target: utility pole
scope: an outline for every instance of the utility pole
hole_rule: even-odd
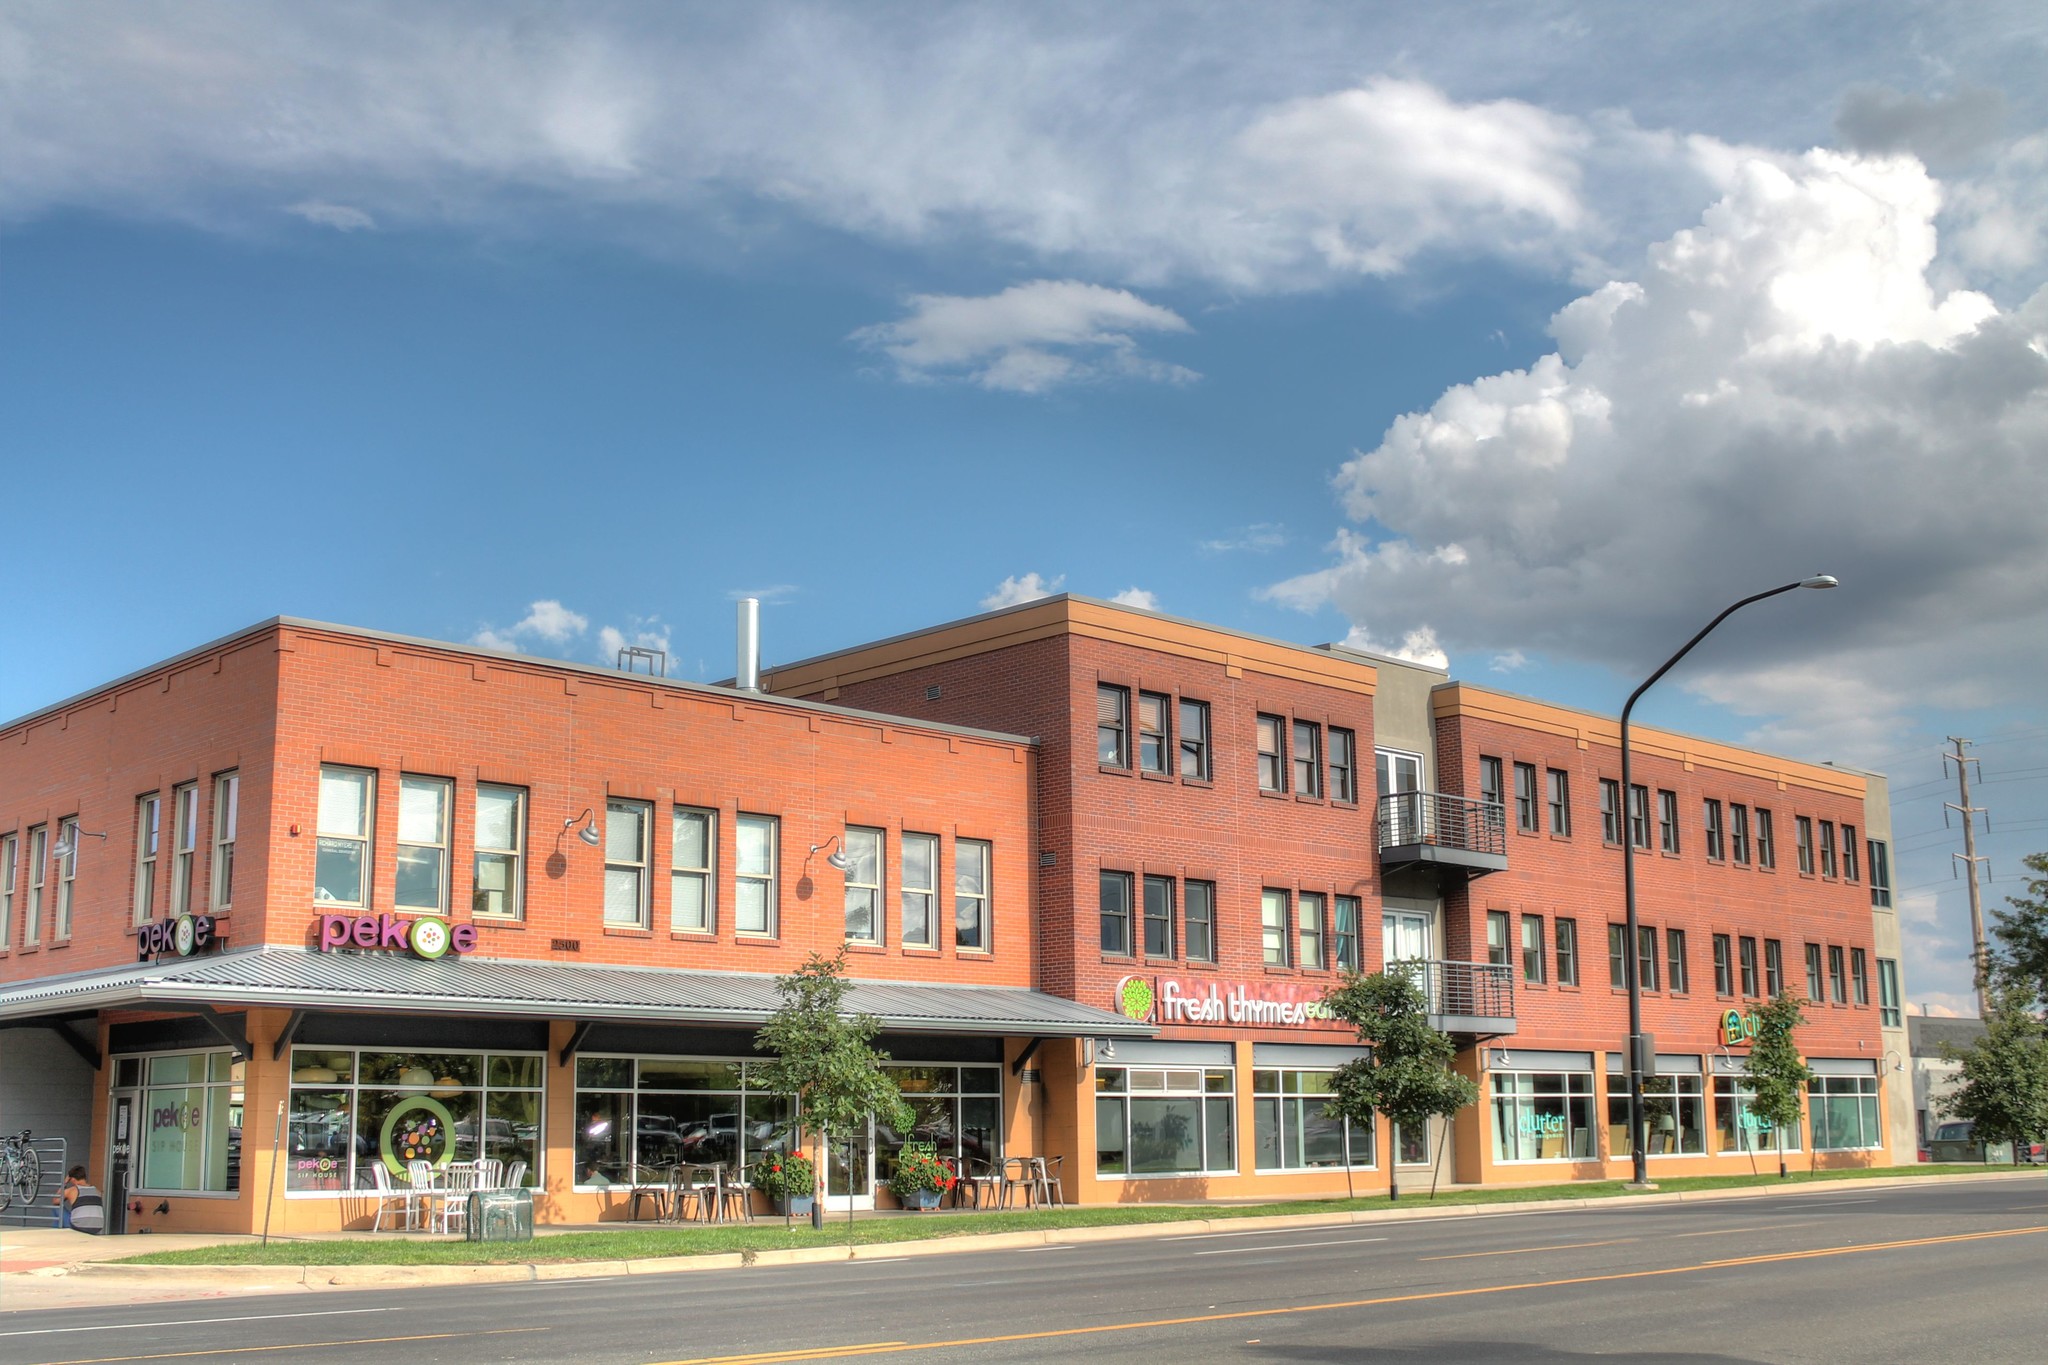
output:
[[[1976,817],[1983,812],[1971,805],[1968,768],[1979,761],[1966,756],[1965,751],[1971,741],[1952,736],[1948,739],[1955,747],[1953,754],[1944,754],[1944,765],[1954,762],[1959,783],[1959,803],[1946,803],[1945,809],[1958,812],[1962,819],[1965,850],[1962,854],[1952,854],[1952,858],[1962,860],[1967,878],[1972,940],[1972,962],[1980,1019],[1988,1015],[1987,971],[1988,967],[1988,946],[1984,926],[1977,864],[1987,860],[1976,854],[1974,837]]]

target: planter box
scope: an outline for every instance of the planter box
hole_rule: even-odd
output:
[[[787,1216],[800,1217],[809,1217],[813,1211],[814,1196],[787,1196],[776,1198],[775,1203],[777,1213]]]
[[[937,1209],[943,1196],[943,1190],[924,1190],[899,1197],[905,1208],[918,1211],[931,1211]]]

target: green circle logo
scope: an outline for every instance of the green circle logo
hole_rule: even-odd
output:
[[[414,921],[408,936],[411,949],[419,957],[430,960],[440,958],[448,952],[451,944],[451,936],[448,926],[440,920],[428,918]]]
[[[1149,1020],[1153,1011],[1155,998],[1152,984],[1142,977],[1133,976],[1122,979],[1117,989],[1117,1004],[1119,1009],[1127,1018],[1141,1022]]]
[[[431,1161],[436,1167],[446,1166],[453,1157],[453,1119],[447,1108],[429,1096],[411,1096],[397,1104],[386,1117],[380,1131],[383,1163],[393,1175],[404,1176],[407,1162],[417,1160]]]

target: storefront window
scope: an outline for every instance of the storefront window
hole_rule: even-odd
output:
[[[1808,1104],[1813,1146],[1816,1151],[1873,1149],[1883,1145],[1884,1137],[1878,1121],[1877,1079],[1874,1075],[1854,1076],[1821,1075],[1810,1083]]]
[[[1000,1117],[1001,1069],[997,1066],[887,1066],[917,1118],[910,1129],[904,1133],[876,1124],[876,1180],[885,1183],[894,1173],[898,1156],[905,1142],[923,1143],[961,1171],[963,1162],[1000,1170],[1001,1154]]]
[[[1227,1068],[1097,1068],[1097,1171],[1104,1175],[1231,1173],[1236,1170],[1233,1127],[1234,1071]]]
[[[239,1187],[244,1064],[224,1051],[155,1055],[141,1060],[147,1083],[142,1093],[142,1137],[137,1191],[236,1192]]]
[[[1648,1155],[1704,1155],[1706,1150],[1704,1081],[1700,1074],[1666,1074],[1643,1078]],[[1629,1096],[1627,1074],[1618,1069],[1619,1055],[1610,1055],[1607,1102],[1610,1158],[1617,1159],[1632,1155],[1629,1125]],[[1697,1067],[1697,1057],[1690,1062]]]
[[[788,1150],[796,1143],[793,1100],[750,1087],[749,1070],[759,1064],[738,1060],[659,1057],[577,1057],[576,1187],[597,1188],[633,1181],[637,1168],[662,1169],[685,1163],[716,1163],[740,1167],[767,1153]]]
[[[1493,1148],[1495,1161],[1586,1160],[1596,1156],[1593,1120],[1593,1077],[1591,1072],[1493,1072]]]
[[[1375,1157],[1373,1135],[1325,1113],[1334,1071],[1263,1069],[1254,1071],[1255,1168],[1262,1171],[1373,1166]]]
[[[1778,1134],[1769,1121],[1751,1110],[1756,1096],[1744,1074],[1716,1075],[1715,1086],[1716,1153],[1748,1154],[1778,1151]],[[1794,1125],[1784,1131],[1784,1151],[1802,1151],[1800,1128]]]
[[[320,1047],[294,1049],[288,1121],[287,1191],[302,1193],[338,1193],[372,1186],[371,1162],[382,1161],[390,1174],[400,1175],[407,1162],[490,1159],[528,1164],[522,1182],[531,1188],[541,1185],[542,1058],[534,1054],[356,1051]]]

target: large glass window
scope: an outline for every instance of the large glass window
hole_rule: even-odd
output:
[[[1374,1166],[1376,1145],[1371,1128],[1354,1129],[1350,1123],[1325,1113],[1334,1071],[1263,1069],[1253,1071],[1255,1169],[1262,1171]]]
[[[577,1056],[574,1185],[580,1189],[599,1189],[635,1181],[635,1168],[663,1171],[679,1163],[748,1164],[762,1156],[800,1149],[794,1100],[750,1085],[750,1069],[761,1063],[738,1059]]]
[[[1884,1145],[1884,1134],[1879,1122],[1877,1080],[1874,1075],[1850,1076],[1821,1075],[1810,1081],[1808,1106],[1813,1148],[1817,1151],[1875,1149]]]
[[[740,934],[772,936],[777,932],[779,903],[777,891],[779,840],[779,817],[740,813],[736,826],[735,928]]]
[[[892,1065],[885,1067],[916,1115],[910,1129],[903,1133],[876,1125],[876,1180],[885,1184],[893,1175],[904,1144],[914,1142],[932,1147],[940,1158],[956,1164],[969,1162],[999,1169],[1002,1157],[1000,1111],[1001,1067],[990,1065]]]
[[[1126,769],[1129,765],[1128,734],[1129,692],[1127,688],[1099,684],[1097,724],[1099,764]]]
[[[1172,878],[1147,875],[1143,882],[1144,950],[1146,956],[1156,958],[1171,958],[1174,954],[1175,888]]]
[[[960,839],[955,843],[955,945],[957,950],[983,952],[991,948],[991,875],[992,847],[987,841]]]
[[[1103,1175],[1234,1173],[1236,1168],[1233,1127],[1234,1071],[1227,1068],[1124,1068],[1096,1067],[1097,1172]]]
[[[1158,774],[1167,774],[1169,748],[1168,717],[1172,702],[1171,698],[1161,694],[1140,692],[1138,703],[1139,765],[1142,771]]]
[[[907,946],[936,947],[934,913],[938,867],[938,839],[936,835],[906,832],[902,837],[903,878],[900,899],[902,943]]]
[[[1493,1154],[1496,1161],[1587,1160],[1597,1156],[1593,1109],[1593,1077],[1591,1072],[1496,1071],[1492,1071]]]
[[[884,928],[882,921],[884,832],[877,828],[847,827],[844,840],[849,866],[845,871],[844,922],[846,940],[851,942],[877,944],[883,942]]]
[[[652,812],[651,803],[613,798],[607,800],[604,839],[605,856],[604,923],[613,927],[647,928],[649,897],[649,828]]]
[[[1191,961],[1215,962],[1215,930],[1214,919],[1215,887],[1212,882],[1188,881],[1185,885],[1184,910],[1187,959]]]
[[[1288,895],[1287,891],[1267,888],[1262,891],[1261,902],[1262,949],[1264,965],[1288,966],[1287,922],[1288,918]]]
[[[1133,893],[1132,873],[1104,870],[1099,875],[1100,944],[1103,954],[1114,956],[1127,956],[1131,953],[1130,939]]]
[[[1704,1155],[1707,1150],[1703,1077],[1699,1075],[1661,1075],[1643,1078],[1648,1155]],[[1609,1157],[1618,1158],[1633,1155],[1629,1126],[1629,1097],[1626,1073],[1615,1069],[1611,1057],[1608,1082]]]
[[[373,823],[375,773],[363,770],[323,766],[320,771],[314,900],[323,903],[359,907],[367,904],[370,863],[370,834]]]
[[[523,915],[526,792],[519,788],[479,784],[476,790],[474,872],[472,915],[517,920]]]
[[[225,1051],[159,1054],[144,1058],[139,1141],[139,1169],[135,1177],[135,1192],[229,1193],[239,1190],[244,1064],[235,1060],[231,1052]]]
[[[1206,702],[1184,699],[1179,704],[1179,734],[1180,774],[1183,778],[1206,781],[1211,778],[1209,706]]]
[[[390,1174],[402,1177],[406,1162],[490,1159],[527,1162],[523,1184],[541,1188],[543,1055],[524,1053],[475,1053],[432,1050],[376,1051],[316,1046],[294,1049],[290,1090],[287,1190],[310,1193],[341,1193],[373,1187],[371,1164],[381,1160]]]
[[[396,891],[394,905],[398,910],[435,914],[448,913],[449,813],[452,800],[452,783],[444,779],[408,775],[401,775],[398,836],[396,850]]]
[[[233,881],[239,812],[239,774],[230,772],[217,775],[214,781],[212,852],[209,883],[211,908],[216,913],[228,912],[232,907]]]
[[[1745,1074],[1715,1076],[1715,1112],[1716,1132],[1714,1150],[1716,1154],[1755,1154],[1777,1150],[1778,1135],[1770,1123],[1752,1109],[1756,1096]],[[1801,1151],[1800,1128],[1796,1124],[1785,1130],[1785,1151]]]

